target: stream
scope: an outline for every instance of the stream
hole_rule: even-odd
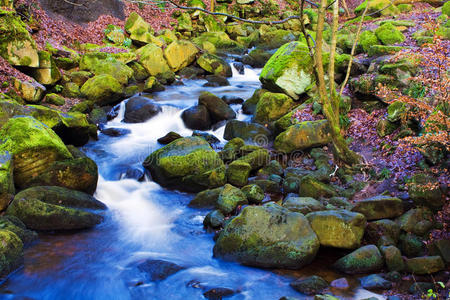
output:
[[[187,205],[194,195],[165,189],[147,179],[142,182],[131,179],[124,179],[125,172],[130,168],[142,169],[142,163],[149,154],[162,146],[156,140],[172,130],[184,136],[190,136],[193,132],[184,126],[181,116],[183,110],[196,104],[200,93],[206,90],[219,96],[228,95],[248,99],[260,85],[258,78],[260,70],[246,68],[243,76],[233,68],[233,77],[229,79],[231,85],[226,87],[202,87],[206,80],[184,80],[184,86],[168,86],[165,91],[148,96],[163,106],[163,111],[145,123],[129,124],[122,122],[125,105],[125,100],[120,105],[119,115],[105,126],[127,129],[132,132],[122,137],[111,137],[99,133],[99,141],[92,141],[81,149],[98,164],[100,177],[95,197],[107,205],[109,209],[105,214],[105,221],[94,229],[75,233],[39,234],[39,240],[25,250],[24,266],[12,274],[0,286],[0,299],[205,299],[202,294],[209,288],[221,287],[236,290],[236,294],[226,299],[278,299],[284,295],[304,299],[309,298],[293,290],[288,284],[296,278],[316,274],[330,281],[344,276],[327,268],[335,259],[321,250],[314,263],[299,271],[267,270],[247,267],[234,263],[221,261],[212,257],[213,233],[205,232],[202,222],[208,210],[190,209]],[[158,259],[175,263],[186,268],[163,280],[140,285],[140,273],[129,265],[144,259]],[[347,276],[352,288],[345,292],[331,291],[342,299],[360,299],[372,297],[385,298],[360,288],[356,277]],[[240,113],[240,105],[231,105],[238,112],[237,119],[249,121],[250,117]],[[223,126],[210,132],[223,142]]]

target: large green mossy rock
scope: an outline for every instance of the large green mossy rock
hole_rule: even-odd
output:
[[[197,194],[194,198],[194,199],[190,201],[189,205],[190,207],[201,208],[210,208],[208,209],[216,208],[217,204],[217,201],[223,189],[223,187],[217,187],[219,188],[209,189],[205,190],[198,193]]]
[[[0,229],[0,278],[2,278],[20,266],[23,261],[23,244],[19,237],[13,232],[8,230]]]
[[[267,31],[269,32],[264,32],[260,35],[260,39],[256,43],[258,47],[265,49],[276,49],[287,43],[294,41],[298,38],[289,30],[277,29],[279,30]]]
[[[50,164],[46,170],[42,172],[32,180],[28,182],[27,186],[42,186],[51,185],[68,188],[74,190],[81,191],[92,195],[96,190],[98,179],[98,169],[96,163],[91,159],[87,157],[79,157],[73,159],[62,161],[56,161]]]
[[[226,184],[221,191],[218,198],[216,207],[225,215],[232,213],[239,205],[244,205],[249,203],[244,193],[240,189],[235,187],[230,184]]]
[[[153,42],[155,38],[153,34],[154,31],[150,24],[148,23],[140,16],[136,12],[132,12],[129,16],[125,23],[125,30],[130,34],[130,38],[135,41],[142,43],[148,43]]]
[[[382,15],[384,16],[395,15],[399,13],[399,9],[394,5],[392,4],[390,0],[365,0],[364,2],[357,7],[356,7],[354,11],[356,15],[362,15],[362,14],[368,4],[367,16],[368,15]]]
[[[53,85],[57,83],[62,77],[62,76],[57,66],[50,53],[46,51],[38,51],[39,59],[39,68],[33,70],[33,77],[40,83],[46,85]]]
[[[88,122],[85,114],[74,112],[64,113],[52,108],[39,105],[29,105],[25,106],[21,105],[16,102],[8,100],[0,101],[0,128],[4,124],[11,118],[15,116],[30,116],[43,123],[56,132],[66,144],[72,144],[77,146],[81,146],[87,143],[89,139],[90,131],[92,130],[91,126]]]
[[[92,210],[104,210],[106,206],[88,194],[59,187],[46,186],[44,187],[34,187],[24,190],[16,195],[13,201],[7,210],[7,214],[14,216],[21,220],[28,228],[35,230],[66,230],[90,228],[98,224],[103,220],[102,216]]]
[[[418,257],[405,260],[407,270],[413,274],[422,275],[435,273],[445,269],[445,264],[440,256],[426,256],[422,257]]]
[[[11,154],[7,151],[2,151],[0,154],[0,211],[2,211],[8,206],[9,202],[13,199],[15,192],[13,177],[13,163]]]
[[[333,266],[338,270],[344,273],[349,274],[361,274],[366,273],[375,272],[379,270],[383,267],[384,263],[383,257],[378,249],[375,245],[368,245],[362,247],[339,259]]]
[[[411,233],[423,234],[420,229],[420,225],[427,221],[432,223],[434,218],[432,211],[426,207],[419,207],[417,208],[411,209],[396,219],[397,224],[399,225],[402,230],[406,232]]]
[[[388,218],[393,218],[402,215],[403,211],[403,203],[399,198],[381,195],[357,201],[352,209],[353,212],[358,212],[362,214],[369,220],[374,220]]]
[[[265,65],[261,73],[260,78],[264,88],[276,92],[281,92],[285,93],[294,99],[298,99],[300,95],[310,90],[314,83],[314,78],[312,70],[313,64],[307,48],[305,44],[298,42],[291,42],[280,47]]]
[[[123,45],[124,42],[126,37],[124,33],[123,29],[118,26],[110,24],[104,29],[104,33],[107,40],[117,45]]]
[[[289,195],[283,202],[282,206],[294,212],[298,212],[306,215],[307,214],[311,212],[325,210],[324,204],[323,206],[322,203],[315,199],[311,197],[301,197],[293,196]]]
[[[156,76],[167,72],[171,72],[171,70],[166,60],[165,60],[163,52],[161,48],[154,44],[150,44],[138,49],[136,52],[137,55],[139,55],[139,61],[151,76]]]
[[[225,51],[238,51],[242,50],[242,46],[238,43],[234,41],[224,32],[205,32],[192,40],[198,46],[203,48],[205,43],[211,43],[216,49]]]
[[[123,94],[123,90],[122,86],[113,76],[104,74],[95,76],[86,81],[81,88],[81,93],[89,100],[94,101],[97,105],[102,106],[115,103],[119,101]]]
[[[359,40],[359,44],[362,47],[363,51],[367,53],[369,50],[371,46],[380,44],[380,43],[377,37],[374,32],[370,31],[371,30],[367,30],[363,32],[362,32]]]
[[[144,162],[144,167],[150,171],[154,180],[163,186],[176,188],[181,190],[190,191],[199,191],[210,188],[222,186],[226,183],[225,166],[219,156],[203,138],[197,137],[188,137],[178,139],[149,155]]]
[[[190,16],[189,13],[185,12],[183,14],[182,12],[178,18],[177,16],[177,23],[178,21],[177,29],[178,31],[183,32],[188,32],[193,31],[192,21]]]
[[[363,236],[366,224],[366,219],[363,214],[349,212],[344,210],[331,210],[325,211],[311,212],[306,216],[312,228],[317,235],[322,246],[349,249],[354,249],[359,247]]]
[[[308,221],[302,214],[293,212],[286,209],[273,203],[262,206],[253,206],[245,207],[241,213],[225,226],[224,230],[221,232],[214,248],[214,256],[252,266],[270,268],[278,268],[299,269],[313,261],[320,246],[319,241],[316,235],[309,225]]]
[[[18,16],[15,16],[13,12],[0,9],[0,55],[12,65],[19,66],[31,67],[35,68],[39,67],[39,58],[36,44],[27,30],[25,25]]]
[[[199,18],[200,22],[204,22],[203,23],[208,33],[209,32],[224,32],[226,29],[224,22],[214,16],[208,14],[202,13],[200,13]]]
[[[0,151],[8,151],[13,156],[14,166],[14,182],[16,186],[21,187],[25,186],[32,180],[46,170],[51,163],[61,160],[71,159],[72,155],[57,134],[44,124],[31,117],[14,117],[4,124],[0,131],[0,138],[3,142],[0,145]]]
[[[254,117],[254,121],[258,123],[266,124],[277,120],[298,105],[298,104],[293,101],[292,98],[282,93],[277,93],[265,92],[261,97],[257,104]]]
[[[278,135],[275,140],[274,146],[276,150],[281,151],[288,153],[293,152],[297,150],[303,150],[308,148],[322,146],[328,144],[331,140],[329,133],[328,120],[319,120],[317,121],[308,121],[302,122],[298,124],[290,126],[287,130]]]
[[[197,63],[201,68],[210,73],[226,77],[231,77],[232,75],[232,70],[229,64],[223,59],[215,55],[207,53],[205,53],[199,57],[197,61]]]
[[[378,27],[375,31],[375,33],[378,39],[385,45],[390,45],[400,43],[404,41],[405,40],[405,36],[391,23],[386,23]]]
[[[311,197],[316,199],[320,199],[322,197],[329,198],[333,197],[338,196],[336,190],[331,186],[319,181],[309,174],[308,176],[304,176],[300,179],[299,184],[299,195],[303,197]]]
[[[79,66],[81,71],[82,70],[91,72],[95,75],[104,75],[102,74],[110,75],[116,79],[119,83],[123,84],[127,84],[129,80],[133,77],[133,70],[129,67],[123,62],[118,60],[107,53],[101,52],[93,52],[91,53],[87,53],[82,56]]]
[[[164,56],[167,60],[168,64],[173,71],[176,72],[189,65],[194,61],[196,56],[199,51],[195,45],[191,42],[184,40],[178,40],[180,41],[175,41],[169,44],[164,50]]]

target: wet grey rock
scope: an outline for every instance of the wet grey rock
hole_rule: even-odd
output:
[[[104,129],[101,129],[101,133],[111,137],[118,137],[126,135],[132,132],[131,131],[131,130],[123,128],[108,128]]]
[[[151,281],[161,281],[178,272],[185,268],[174,263],[162,260],[154,260],[150,259],[145,261],[138,264],[137,266],[138,270],[144,273],[146,278]]]
[[[144,122],[150,119],[162,111],[161,106],[155,103],[148,98],[139,96],[136,96],[129,99],[125,105],[125,109],[124,122],[129,123],[139,123]]]
[[[211,122],[210,115],[207,109],[204,105],[197,105],[199,106],[194,106],[187,109],[182,113],[182,118],[186,127],[190,129],[199,130],[207,130],[211,128]]]
[[[314,275],[310,277],[302,279],[299,279],[295,281],[290,283],[291,287],[295,289],[297,291],[307,295],[313,295],[319,293],[320,293],[324,290],[329,286],[328,282],[326,281],[322,278]]]
[[[372,275],[367,276],[360,279],[361,285],[364,288],[370,290],[376,289],[387,290],[392,288],[392,282],[391,282],[376,274],[372,274]]]

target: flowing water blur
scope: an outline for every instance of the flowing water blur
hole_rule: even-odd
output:
[[[145,123],[133,124],[122,123],[125,102],[121,103],[119,115],[105,126],[128,129],[132,132],[122,137],[110,137],[99,133],[99,140],[88,144],[81,149],[98,163],[100,176],[96,197],[110,208],[105,215],[105,222],[92,230],[74,233],[54,234],[40,234],[40,240],[26,250],[24,267],[13,274],[0,286],[0,299],[198,299],[204,299],[202,295],[204,291],[196,286],[231,288],[240,292],[228,299],[278,299],[283,296],[300,296],[289,285],[296,274],[317,273],[329,280],[336,279],[338,275],[328,270],[326,264],[318,260],[304,271],[290,272],[278,272],[246,267],[212,258],[213,235],[205,232],[202,222],[208,211],[193,209],[186,206],[194,195],[164,189],[152,181],[139,182],[132,179],[121,179],[128,168],[142,169],[142,163],[148,154],[162,146],[155,141],[170,131],[174,131],[186,136],[192,134],[191,130],[185,128],[180,116],[184,109],[196,104],[200,92],[207,90],[219,96],[227,95],[248,98],[260,85],[258,79],[259,70],[245,69],[245,75],[240,75],[233,68],[233,76],[230,80],[231,86],[215,88],[204,88],[205,80],[186,80],[184,86],[170,86],[163,92],[150,96],[163,106],[164,111]],[[129,263],[149,259],[160,259],[176,263],[187,268],[162,281],[141,285],[135,284],[140,280]],[[351,292],[340,295],[346,298],[360,299],[376,295],[358,288],[357,283]],[[224,126],[210,132],[223,141]],[[246,121],[249,117],[239,113],[240,105],[232,105],[238,113],[238,119]]]

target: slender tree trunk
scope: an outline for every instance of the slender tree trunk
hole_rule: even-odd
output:
[[[319,7],[317,28],[316,35],[315,58],[317,74],[317,82],[320,99],[322,100],[323,112],[328,121],[329,125],[330,133],[334,149],[334,153],[335,159],[349,165],[357,164],[361,161],[361,157],[350,149],[341,133],[339,117],[339,99],[336,94],[334,82],[334,59],[336,48],[337,24],[337,20],[336,16],[338,7],[338,3],[335,2],[332,32],[332,43],[330,53],[330,63],[331,65],[329,69],[330,86],[333,90],[330,89],[330,95],[328,95],[326,88],[324,74],[324,70],[322,58],[323,31],[324,27],[326,7],[327,7],[327,0],[321,0]]]

